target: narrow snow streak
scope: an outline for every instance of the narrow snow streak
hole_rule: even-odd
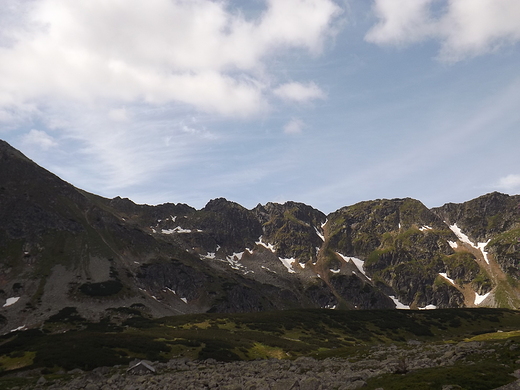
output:
[[[190,233],[194,232],[190,229],[185,229],[179,226],[175,227],[177,228],[171,229],[162,229],[162,234],[168,234],[179,233],[181,234],[186,233]],[[196,229],[195,232],[202,232],[202,230]]]
[[[438,274],[447,280],[452,284],[455,285],[455,281],[447,276],[447,273],[440,273]]]
[[[474,248],[480,250],[487,264],[490,264],[488,254],[485,250],[486,245],[492,240],[488,240],[488,241],[484,243],[480,243],[480,242],[476,244],[471,241],[467,235],[463,233],[459,227],[455,224],[450,226],[450,228],[461,241],[470,245]],[[449,241],[450,245],[452,244]]]
[[[390,300],[391,298],[392,300],[396,306],[396,309],[401,309],[410,310],[410,306],[402,304],[395,296],[389,296]]]
[[[5,305],[4,303],[3,307],[7,307],[12,305],[16,303],[20,298],[21,297],[12,297],[7,299]]]
[[[323,241],[325,241],[324,235],[321,233],[319,231],[315,226],[314,228],[316,233],[320,238]]]
[[[352,261],[361,273],[369,280],[371,280],[371,279],[366,273],[364,269],[364,261],[360,259],[353,257],[344,256],[344,255],[338,252],[336,252],[338,255],[342,257],[344,261],[348,263],[350,261]]]

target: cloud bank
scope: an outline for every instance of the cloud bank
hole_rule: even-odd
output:
[[[21,107],[29,103],[40,103],[48,99],[74,100],[88,103],[101,100],[161,104],[176,102],[189,105],[203,111],[229,116],[247,116],[263,110],[266,105],[265,91],[269,88],[265,75],[266,61],[272,56],[289,49],[302,49],[314,54],[319,53],[326,38],[331,34],[334,20],[342,11],[332,0],[268,0],[264,11],[256,19],[247,19],[242,13],[227,6],[228,2],[203,0],[111,0],[40,0],[24,1],[19,5],[9,0],[0,20],[9,21],[0,28],[0,105],[1,106]]]
[[[444,61],[453,62],[491,52],[506,44],[517,44],[520,40],[520,2],[515,0],[374,0],[373,10],[379,21],[366,35],[365,40],[382,45],[404,45],[430,39],[440,40],[440,47],[439,58]]]

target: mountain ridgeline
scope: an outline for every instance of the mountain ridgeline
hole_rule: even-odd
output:
[[[211,200],[201,211],[184,204],[140,205],[123,198],[107,199],[77,189],[34,163],[5,142],[0,143],[0,333],[38,324],[67,307],[74,307],[84,318],[97,319],[124,316],[122,306],[153,317],[202,312],[247,312],[301,308],[360,309],[492,307],[520,308],[519,268],[520,254],[520,196],[491,193],[462,204],[448,204],[431,210],[415,199],[372,200],[345,207],[327,215],[305,204],[293,202],[260,204],[251,210],[223,198]]]

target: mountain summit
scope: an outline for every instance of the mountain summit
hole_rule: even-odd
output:
[[[66,307],[74,307],[83,317],[95,319],[113,318],[137,311],[150,317],[201,312],[238,312],[296,308],[381,309],[404,308],[418,309],[485,306],[518,308],[520,304],[519,288],[520,197],[494,193],[460,204],[448,204],[431,210],[415,199],[372,200],[345,207],[327,215],[310,206],[298,202],[268,203],[250,210],[223,198],[211,200],[203,209],[197,210],[185,204],[138,205],[127,199],[106,199],[78,189],[37,165],[4,141],[0,141],[0,302],[0,333],[37,324]]]

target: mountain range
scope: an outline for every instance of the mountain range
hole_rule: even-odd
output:
[[[382,199],[367,201],[344,207],[327,215],[311,206],[295,202],[260,204],[251,210],[222,198],[210,200],[200,211],[185,204],[140,205],[123,198],[107,199],[74,187],[36,164],[5,142],[0,140],[0,334],[37,325],[65,308],[74,307],[83,317],[94,320],[124,316],[123,306],[151,317],[206,312],[247,312],[302,308],[359,309],[418,309],[482,307],[520,308],[520,197],[494,192],[469,201],[430,209],[416,199]]]

